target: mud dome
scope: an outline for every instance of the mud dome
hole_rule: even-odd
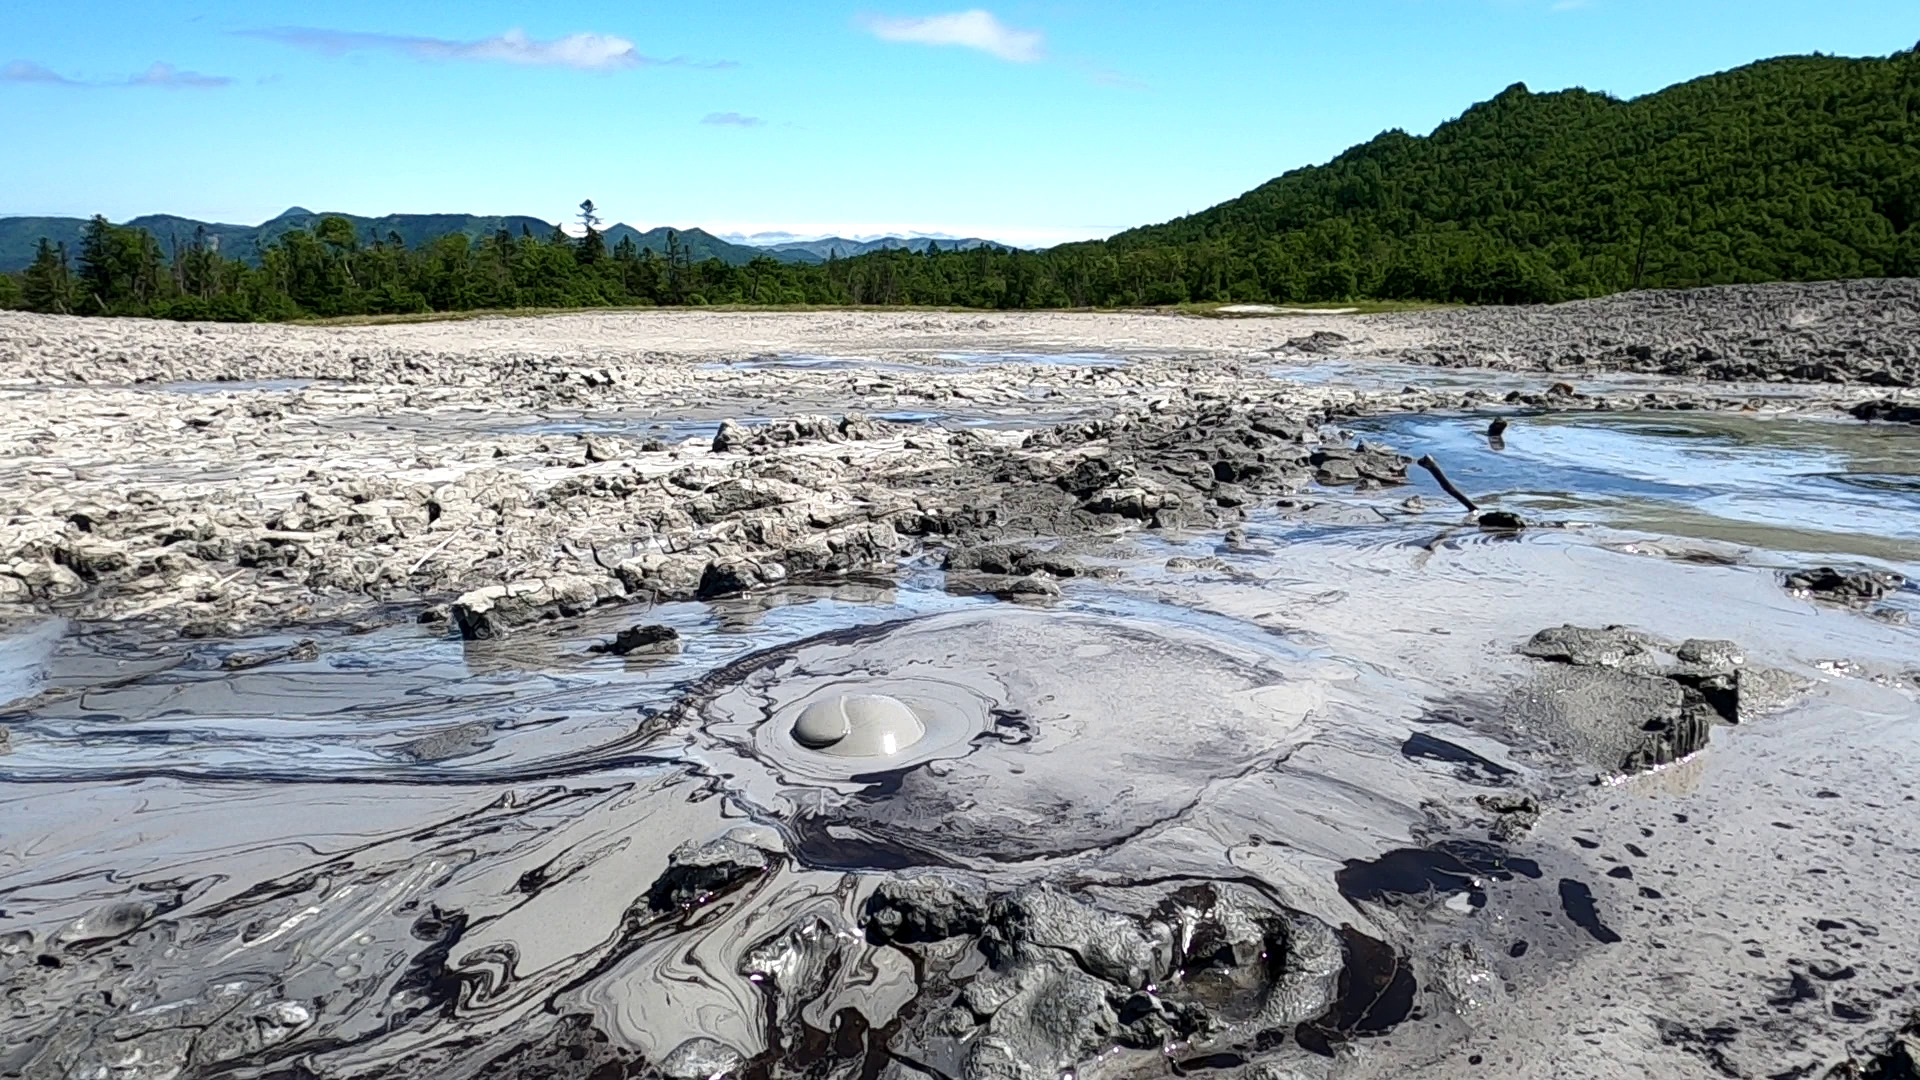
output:
[[[800,859],[834,868],[970,865],[1056,859],[1111,846],[1176,820],[1214,784],[1275,762],[1311,734],[1306,718],[1322,695],[1304,663],[1289,673],[1285,658],[1177,628],[1115,617],[1042,613],[1005,608],[941,615],[812,640],[725,670],[707,682],[709,696],[682,719],[745,760],[714,759],[712,765],[750,801],[788,821]],[[924,724],[926,735],[894,756],[838,757],[802,746],[791,734],[792,717],[850,694],[884,695],[904,705]]]

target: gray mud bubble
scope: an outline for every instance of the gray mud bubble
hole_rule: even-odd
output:
[[[1502,711],[1508,726],[1554,745],[1610,776],[1643,772],[1684,759],[1706,748],[1714,725],[1743,723],[1778,708],[1804,688],[1799,680],[1783,671],[1748,664],[1743,650],[1733,642],[1692,639],[1674,646],[1625,627],[1587,628],[1569,625],[1542,630],[1516,651],[1541,662],[1531,678],[1508,694]]]
[[[878,694],[845,694],[814,702],[801,711],[791,730],[793,739],[805,748],[843,757],[889,758],[919,743],[927,735],[927,727],[911,707],[894,698]]]

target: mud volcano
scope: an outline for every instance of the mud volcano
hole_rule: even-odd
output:
[[[949,614],[822,636],[749,658],[717,673],[695,696],[684,720],[711,742],[712,765],[751,807],[784,827],[801,859],[823,867],[981,865],[1058,858],[1119,843],[1177,818],[1205,800],[1210,785],[1271,764],[1308,735],[1303,721],[1319,697],[1317,683],[1288,674],[1289,656],[1184,628],[1107,616],[992,609]]]

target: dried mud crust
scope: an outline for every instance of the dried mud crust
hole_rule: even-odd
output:
[[[1624,334],[1758,341],[1765,326],[1785,326],[1746,368],[1680,365],[1689,374],[1767,378],[1856,377],[1911,371],[1914,283],[1861,282],[1633,296],[1548,309],[1445,311],[1392,317],[1211,320],[1150,315],[662,312],[344,328],[199,325],[0,314],[0,580],[0,612],[165,620],[206,635],[364,615],[384,603],[423,603],[472,638],[611,602],[725,595],[789,580],[889,568],[912,549],[1038,539],[1052,545],[1125,528],[1215,528],[1280,499],[1330,500],[1345,488],[1399,483],[1404,460],[1333,438],[1322,425],[1372,413],[1512,405],[1541,410],[1752,408],[1738,387],[1693,383],[1629,392],[1560,383],[1544,393],[1303,387],[1271,378],[1272,355],[1299,341],[1359,358],[1410,349],[1431,362],[1562,367],[1556,342],[1625,342]],[[1032,568],[957,582],[980,592],[1044,598],[1058,574]],[[1808,407],[1852,407],[1888,391],[1844,386],[1801,390]],[[867,357],[835,366],[784,365],[781,354]],[[1088,353],[1084,364],[1038,363],[1020,351]],[[1854,358],[1843,371],[1800,371],[1837,349]],[[991,354],[993,364],[961,363],[955,353]],[[1492,342],[1455,355],[1451,341]],[[1602,348],[1589,367],[1618,366]]]
[[[1483,366],[1546,371],[1627,371],[1733,381],[1848,383],[1910,388],[1920,384],[1920,280],[1885,279],[1805,284],[1742,285],[1693,290],[1649,291],[1552,306],[1462,309],[1378,317],[1378,324],[1428,339],[1402,353],[1404,360],[1446,366]]]

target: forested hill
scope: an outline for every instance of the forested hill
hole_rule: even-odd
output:
[[[1768,60],[1626,101],[1578,89],[1538,95],[1518,84],[1422,138],[1392,130],[1322,166],[1295,170],[1237,199],[1182,219],[1120,234],[1105,244],[1113,253],[1156,254],[1183,264],[1189,296],[1330,297],[1352,295],[1470,300],[1560,298],[1636,287],[1915,274],[1920,268],[1920,53],[1912,50],[1887,58],[1791,57]]]
[[[137,217],[124,225],[150,233],[166,254],[203,242],[225,256],[258,266],[266,250],[292,231],[312,231],[325,217],[347,220],[364,244],[399,242],[397,246],[423,249],[444,236],[463,235],[473,242],[505,231],[514,235],[550,236],[556,226],[537,217],[457,214],[396,214],[374,217],[315,212],[296,206],[257,226],[204,222],[165,214]],[[21,271],[31,263],[41,238],[78,252],[88,219],[69,217],[0,217],[0,271]],[[741,266],[763,253],[762,249],[725,242],[697,228],[678,231],[676,240],[697,261],[713,258]],[[630,236],[640,248],[665,253],[669,247],[668,228],[658,228],[643,232],[626,225],[615,225],[605,233],[610,246]],[[816,262],[825,260],[805,251],[776,256],[784,261]]]

